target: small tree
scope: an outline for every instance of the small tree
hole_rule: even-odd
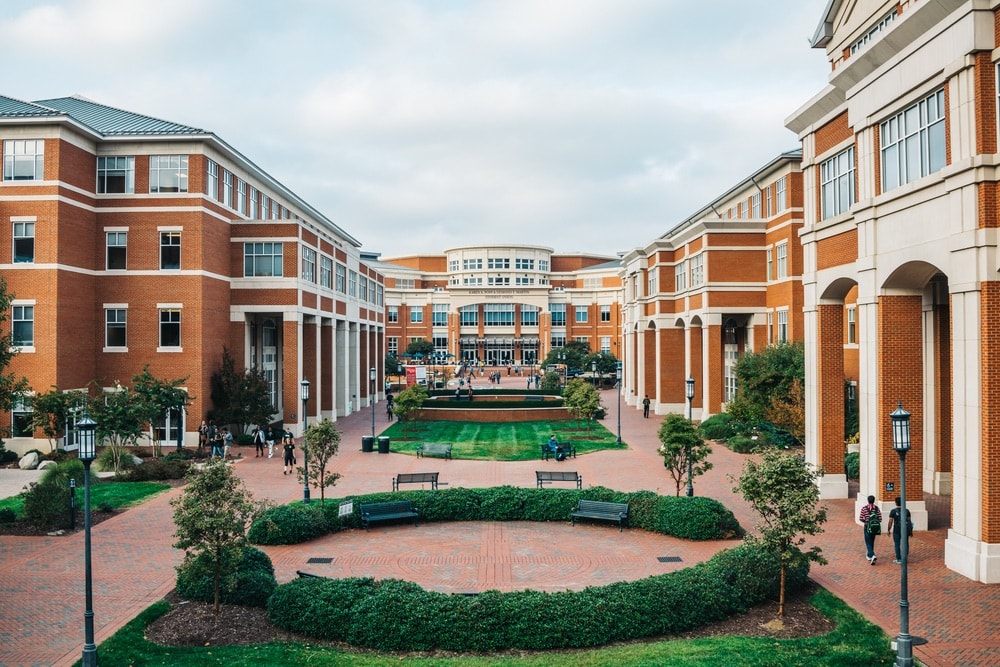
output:
[[[142,372],[132,377],[134,394],[141,404],[149,429],[149,437],[152,444],[154,457],[158,457],[161,452],[161,445],[155,434],[156,423],[165,416],[168,411],[175,409],[182,411],[191,403],[191,397],[180,387],[187,381],[187,377],[174,380],[161,380],[154,377],[145,365]],[[177,443],[177,448],[181,449],[180,438]]]
[[[434,346],[432,342],[422,338],[413,340],[409,343],[405,351],[409,355],[413,356],[419,353],[423,358],[427,358],[434,353]]]
[[[574,379],[568,383],[564,392],[564,404],[572,416],[578,420],[585,421],[589,438],[591,430],[591,423],[594,416],[602,407],[599,394],[591,384],[581,379]]]
[[[214,597],[213,612],[219,613],[222,581],[230,580],[242,558],[244,549],[248,544],[246,534],[250,525],[263,509],[264,505],[255,503],[251,494],[229,464],[221,461],[205,465],[202,469],[192,469],[187,478],[188,482],[181,496],[171,501],[174,511],[174,522],[176,526],[174,547],[185,550],[184,563],[179,567],[194,576],[209,576],[213,581]]]
[[[800,342],[791,342],[769,346],[757,353],[748,352],[740,358],[734,368],[737,379],[738,391],[736,398],[727,404],[727,410],[736,418],[750,425],[754,425],[767,418],[768,411],[776,401],[787,404],[795,381],[804,382],[804,345]]]
[[[220,370],[213,374],[211,380],[211,397],[216,410],[216,423],[233,425],[237,435],[247,434],[248,426],[256,424],[269,424],[275,408],[271,405],[267,380],[260,369],[250,368],[243,371],[237,369],[235,361],[227,348],[224,348]]]
[[[692,423],[681,415],[673,413],[667,415],[660,425],[657,435],[662,445],[657,449],[664,459],[664,465],[676,485],[676,495],[680,496],[681,487],[688,474],[690,459],[690,471],[692,479],[705,473],[714,466],[707,460],[712,451],[711,446],[700,436]]]
[[[8,291],[6,282],[0,276],[0,412],[9,412],[29,392],[29,384],[27,379],[7,371],[13,359],[18,354],[19,348],[14,344],[12,330],[6,325],[14,297],[12,293]],[[6,427],[0,435],[6,432]]]
[[[117,476],[121,471],[121,461],[127,447],[136,445],[143,433],[142,429],[146,422],[145,407],[132,390],[116,381],[113,390],[109,392],[101,392],[89,402],[89,411],[92,418],[97,422],[96,433],[97,441],[102,443],[106,442],[110,448],[114,472]]]
[[[805,535],[814,535],[822,532],[821,524],[826,521],[826,507],[818,507],[819,491],[816,481],[821,472],[814,468],[799,456],[786,454],[774,449],[766,450],[760,463],[750,460],[744,466],[743,472],[733,490],[744,498],[763,519],[756,527],[761,536],[748,539],[758,540],[779,553],[781,563],[778,616],[784,616],[786,570],[789,565],[797,564],[801,559],[822,564],[826,563],[817,545],[805,553],[797,548],[805,542]]]
[[[419,412],[429,395],[427,390],[422,385],[414,384],[407,387],[396,395],[393,404],[393,412],[402,424],[404,438],[407,433],[409,423]]]
[[[562,380],[559,374],[555,372],[549,371],[544,374],[542,378],[541,387],[544,390],[555,390],[559,389],[562,383]]]
[[[805,440],[805,401],[803,383],[799,378],[793,378],[786,395],[773,397],[771,404],[765,411],[766,418],[775,425],[786,430],[801,443]]]
[[[82,405],[85,399],[85,394],[77,391],[65,392],[54,386],[50,391],[36,394],[31,400],[30,426],[43,432],[49,441],[51,452],[56,450],[56,440],[64,435],[67,421],[74,408]]]
[[[334,486],[341,476],[339,473],[329,471],[327,467],[332,457],[338,453],[341,440],[341,433],[337,426],[325,418],[322,422],[309,426],[306,430],[304,436],[304,457],[312,464],[313,472],[309,481],[312,486],[319,490],[321,503],[325,503],[325,488]],[[301,483],[304,477],[303,468],[299,467],[297,473],[298,479]]]

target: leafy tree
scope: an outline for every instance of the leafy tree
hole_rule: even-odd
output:
[[[325,418],[322,422],[309,426],[304,433],[303,455],[312,466],[313,472],[309,481],[312,486],[319,490],[321,503],[325,503],[325,488],[334,486],[341,476],[341,474],[326,470],[331,458],[337,454],[341,440],[341,433],[337,426]],[[299,467],[297,472],[298,480],[302,483],[304,476],[303,468]]]
[[[408,424],[419,412],[424,402],[429,396],[427,389],[423,386],[418,384],[414,384],[407,387],[396,395],[393,404],[393,412],[403,425],[403,432],[405,437],[408,430]]]
[[[249,426],[257,424],[269,424],[274,413],[274,407],[271,403],[267,380],[260,369],[252,367],[240,372],[236,367],[236,363],[228,349],[224,348],[220,370],[213,374],[211,380],[211,398],[216,410],[216,423],[233,425],[236,436],[246,434]]]
[[[54,386],[50,391],[36,394],[31,400],[32,411],[29,417],[30,428],[41,430],[49,440],[51,452],[56,450],[56,440],[64,435],[66,423],[73,410],[85,403],[86,395],[78,391],[65,392]]]
[[[143,427],[146,423],[146,408],[133,390],[116,381],[112,391],[99,393],[89,401],[89,411],[91,418],[97,422],[96,431],[97,442],[107,442],[116,476],[122,473],[122,458],[127,447],[135,446],[143,433]]]
[[[183,410],[191,403],[191,397],[180,387],[187,381],[187,377],[174,380],[160,380],[154,377],[145,365],[142,372],[132,377],[133,387],[133,393],[140,402],[149,428],[149,438],[153,445],[153,457],[159,457],[161,448],[159,441],[155,436],[155,424],[172,409]],[[177,448],[181,449],[182,443],[178,439]]]
[[[826,507],[818,507],[819,489],[816,480],[821,473],[800,457],[771,449],[765,452],[760,463],[750,459],[744,466],[743,472],[733,490],[744,498],[763,519],[757,526],[759,537],[750,537],[749,541],[759,541],[779,553],[781,564],[778,616],[784,616],[786,570],[791,565],[799,565],[803,560],[826,564],[819,547],[815,546],[806,553],[797,548],[806,541],[805,535],[815,535],[823,531],[821,526],[827,519]]]
[[[586,421],[588,436],[590,436],[592,419],[602,407],[599,394],[592,384],[582,379],[574,379],[568,383],[563,393],[564,404],[572,416],[578,420]]]
[[[413,356],[417,354],[423,355],[423,358],[427,358],[434,353],[434,347],[433,343],[425,339],[415,339],[410,342],[405,351],[409,355]]]
[[[223,582],[235,580],[232,576],[242,560],[244,549],[248,544],[246,533],[252,521],[265,509],[263,504],[255,503],[251,494],[229,464],[219,461],[189,472],[184,492],[170,502],[174,508],[175,538],[174,547],[185,550],[184,562],[180,568],[193,577],[208,576],[213,579],[214,601],[213,611],[217,614],[220,610],[220,598]]]
[[[766,418],[775,425],[786,430],[801,443],[805,437],[805,402],[803,382],[796,377],[790,385],[787,395],[772,397],[771,405],[765,411]]]
[[[8,291],[6,282],[0,276],[0,412],[10,412],[13,408],[29,391],[29,384],[27,379],[7,370],[19,350],[13,343],[13,334],[11,329],[5,325],[11,310],[14,294]],[[6,426],[2,430],[6,432]]]
[[[794,433],[795,431],[783,424],[795,424],[799,418],[794,418],[786,412],[795,405],[794,390],[795,382],[804,383],[804,347],[802,342],[792,342],[769,346],[758,353],[748,352],[739,359],[734,369],[737,378],[738,392],[736,399],[730,402],[726,409],[736,418],[748,424],[756,424],[768,418],[768,414],[776,400],[782,407],[772,413],[783,419],[784,423],[779,425]],[[804,424],[804,407],[800,400],[796,409],[803,412],[801,419]]]
[[[563,363],[570,369],[584,369],[585,366],[584,361],[591,353],[590,349],[588,344],[581,341],[569,341],[561,348],[553,348],[546,357],[543,362],[543,366],[553,365]],[[589,365],[585,367],[589,370]]]
[[[561,388],[562,380],[559,374],[555,372],[547,372],[542,376],[541,388],[544,390],[555,390]]]
[[[400,375],[403,371],[402,365],[398,358],[392,353],[386,353],[384,360],[385,371],[386,375]]]
[[[596,369],[598,373],[604,376],[610,375],[614,377],[617,367],[618,360],[614,355],[609,352],[600,352],[587,355],[583,360],[582,370],[587,371],[591,370],[595,361],[596,363]]]
[[[658,430],[658,437],[661,443],[658,450],[664,459],[664,465],[676,485],[676,495],[680,496],[681,488],[687,477],[690,459],[691,478],[698,477],[714,467],[708,460],[712,450],[710,445],[700,436],[692,423],[681,414],[671,413],[662,421]]]

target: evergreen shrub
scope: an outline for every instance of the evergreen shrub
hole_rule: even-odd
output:
[[[698,426],[698,433],[702,438],[707,440],[724,441],[735,434],[732,423],[733,417],[728,413],[719,413],[709,417]]]
[[[860,479],[860,452],[851,452],[846,454],[844,463],[845,469],[845,474],[848,479],[855,480]]]
[[[70,499],[70,489],[67,477],[57,476],[46,482],[31,483],[24,497],[24,504],[23,508],[25,519],[29,522],[43,529],[51,530],[68,529],[71,524]]]
[[[165,457],[156,459],[146,459],[143,463],[132,468],[122,477],[124,481],[134,482],[184,479],[191,465],[190,460],[182,458],[169,458]]]
[[[226,604],[265,607],[268,599],[277,587],[273,565],[269,557],[262,551],[254,547],[246,547],[243,551],[240,563],[234,573],[220,583],[220,602]],[[186,562],[179,567],[176,584],[177,593],[187,599],[203,602],[214,602],[214,585],[212,576],[198,576],[193,572],[202,571],[209,561],[209,554],[202,553],[190,562]]]
[[[276,545],[301,543],[329,533],[333,527],[321,505],[296,503],[271,508],[253,523],[247,534],[249,542],[256,544]]]
[[[737,435],[730,437],[725,444],[735,453],[751,453],[756,451],[760,448],[761,444],[758,440],[755,440],[750,437],[742,435]]]

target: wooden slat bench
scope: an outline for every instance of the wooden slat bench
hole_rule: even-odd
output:
[[[582,488],[582,477],[575,471],[536,471],[536,482],[537,488],[542,488],[543,484],[559,481],[566,481],[575,482],[578,489]]]
[[[425,442],[418,446],[416,452],[418,458],[429,455],[434,455],[441,456],[446,459],[452,459],[452,445],[445,443],[427,443]]]
[[[400,473],[395,476],[392,481],[392,491],[398,491],[401,484],[431,484],[431,490],[437,490],[439,484],[438,480],[439,472],[423,472],[421,473]]]
[[[605,502],[601,501],[579,500],[577,508],[571,512],[571,524],[575,525],[575,518],[586,518],[613,521],[618,523],[620,532],[628,519],[628,503],[623,503]]]
[[[566,458],[576,458],[576,448],[569,442],[559,442],[558,446],[562,448]],[[555,453],[549,443],[547,442],[540,445],[542,459],[546,461],[555,457]]]
[[[360,508],[362,524],[367,531],[372,522],[379,521],[401,519],[412,519],[413,525],[417,526],[418,512],[409,500],[378,503],[361,504]]]

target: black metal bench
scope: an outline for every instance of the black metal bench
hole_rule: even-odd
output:
[[[542,459],[546,461],[555,457],[555,452],[549,442],[547,442],[540,445]],[[576,448],[569,442],[559,442],[557,446],[562,448],[566,458],[576,458]]]
[[[568,481],[575,482],[578,489],[582,488],[582,477],[575,471],[536,471],[536,480],[537,488],[542,488],[543,484],[559,481]]]
[[[401,484],[431,484],[431,490],[438,490],[438,472],[424,472],[422,473],[400,473],[395,476],[392,481],[392,491],[398,491]]]
[[[571,524],[575,525],[575,518],[588,518],[592,519],[613,521],[618,523],[620,532],[628,519],[628,503],[623,503],[605,502],[601,501],[579,500],[577,508],[571,512]]]
[[[418,446],[416,452],[418,458],[429,455],[436,455],[441,456],[446,459],[452,459],[452,445],[445,443],[427,443],[425,442]]]
[[[362,524],[367,531],[371,522],[400,519],[412,519],[413,525],[417,526],[418,512],[409,500],[378,503],[361,504],[360,508]]]

